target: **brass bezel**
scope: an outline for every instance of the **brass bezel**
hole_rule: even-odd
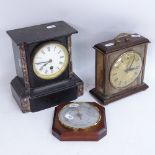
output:
[[[42,44],[37,48],[35,50],[35,55],[33,56],[33,60],[32,62],[33,66],[33,70],[36,76],[44,80],[49,80],[54,79],[61,75],[65,70],[67,67],[69,63],[69,54],[67,49],[66,48],[66,47],[59,43],[54,41],[49,41],[47,42]],[[50,75],[43,75],[37,70],[36,69],[34,63],[34,61],[35,57],[40,50],[41,49],[45,46],[48,45],[49,43],[50,45],[53,44],[61,48],[61,50],[62,48],[65,56],[65,58],[64,65],[62,69],[55,73]]]
[[[119,56],[117,58],[111,66],[110,71],[109,80],[111,85],[116,89],[121,89],[126,88],[134,82],[135,82],[138,77],[142,71],[143,62],[141,57],[140,54],[133,50],[129,50],[125,52]],[[118,60],[119,59],[124,55],[128,53],[133,53],[138,55],[141,61],[141,68],[139,73],[134,80],[127,85],[126,85],[123,87],[114,86],[112,82],[111,81],[111,75],[112,69],[115,64]]]
[[[73,104],[73,102],[71,103],[70,103],[62,107],[58,114],[58,119],[61,125],[62,125],[67,128],[77,131],[78,130],[87,130],[95,126],[97,126],[101,119],[101,113],[99,109],[99,108],[94,105],[90,105],[93,106],[95,109],[96,107],[96,109],[99,113],[99,118],[96,123],[95,123],[92,125],[88,127],[82,128],[78,128],[72,127],[67,125],[62,122],[61,123],[60,116],[59,117],[60,113],[63,109],[71,104]],[[74,102],[75,103],[82,104],[80,103],[85,103],[89,104],[91,103],[85,102]]]

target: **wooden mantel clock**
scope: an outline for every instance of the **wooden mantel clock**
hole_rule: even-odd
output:
[[[109,103],[127,96],[140,91],[144,90],[148,88],[148,85],[143,82],[144,76],[145,63],[147,50],[147,46],[149,42],[149,40],[142,36],[138,34],[129,34],[123,33],[119,35],[115,38],[115,39],[97,44],[94,47],[96,51],[96,84],[94,89],[90,90],[90,93],[98,99],[104,104],[108,104]]]
[[[63,102],[71,101],[72,100],[83,94],[83,83],[79,77],[74,74],[72,70],[71,47],[71,35],[78,32],[64,21],[59,21],[30,27],[13,30],[7,31],[8,35],[12,38],[13,49],[17,75],[11,82],[11,87],[12,93],[15,99],[23,112],[33,112],[45,109]]]
[[[52,130],[52,134],[60,140],[63,141],[95,141],[99,140],[107,134],[106,120],[105,115],[105,111],[104,107],[94,102],[73,102],[69,103],[66,103],[59,105],[55,108]]]

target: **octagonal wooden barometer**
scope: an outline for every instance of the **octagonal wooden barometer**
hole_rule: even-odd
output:
[[[96,103],[92,102],[73,102],[71,103],[67,103],[60,105],[55,108],[52,131],[53,135],[62,141],[96,141],[102,138],[102,137],[106,135],[107,131],[106,125],[105,110],[102,106]]]

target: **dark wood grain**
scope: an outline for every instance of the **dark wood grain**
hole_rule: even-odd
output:
[[[100,43],[99,43],[95,45],[94,46],[95,49],[99,49],[100,50],[104,53],[109,53],[124,49],[125,48],[127,48],[141,44],[148,43],[150,42],[148,39],[142,36],[141,37],[129,38],[130,39],[126,41],[123,37],[122,39],[121,37],[120,42],[119,44],[115,44],[115,39],[114,39]],[[105,45],[109,43],[114,43],[114,46],[112,46],[106,47]]]
[[[115,101],[123,98],[128,96],[139,92],[142,91],[147,90],[145,89],[149,88],[147,84],[143,83],[142,85],[137,86],[133,88],[131,88],[127,90],[125,90],[114,95],[110,96],[105,96],[99,92],[94,88],[95,89],[90,90],[90,92],[94,97],[98,99],[98,100],[101,104],[106,105]]]

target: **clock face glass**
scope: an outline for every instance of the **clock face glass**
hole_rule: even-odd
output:
[[[42,45],[38,48],[37,49],[35,55],[33,59],[33,69],[35,73],[39,78],[48,80],[53,79],[57,77],[63,73],[66,68],[68,64],[68,52],[66,48],[62,45],[58,43],[50,42],[49,42]]]
[[[133,51],[128,51],[120,56],[115,62],[112,67],[110,73],[110,81],[113,87],[117,88],[121,88],[125,87],[129,85],[136,80],[141,71],[142,65],[142,61],[140,55]]]
[[[101,117],[100,113],[98,108],[88,103],[82,102],[80,103],[71,103],[67,105],[62,108],[58,115],[59,116],[59,120],[61,124],[67,127],[75,129],[83,129],[91,127],[97,124],[99,121]]]

